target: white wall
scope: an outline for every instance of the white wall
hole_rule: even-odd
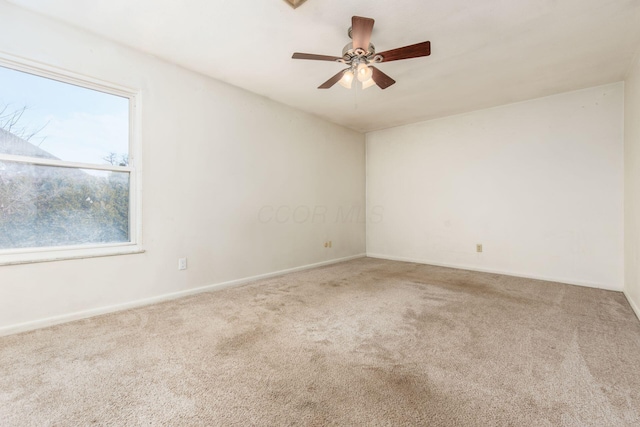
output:
[[[625,154],[625,278],[624,291],[636,313],[640,318],[640,56],[634,64],[629,73],[625,82],[625,132],[624,136]]]
[[[336,217],[341,208],[345,214],[354,206],[364,210],[365,182],[365,155],[364,136],[276,103],[12,6],[0,0],[0,52],[16,55],[142,91],[143,213],[144,254],[0,267],[0,333],[8,333],[74,317],[100,312],[138,300],[365,253],[364,221],[356,215]],[[177,258],[187,256],[190,264],[187,271],[177,271]],[[266,207],[284,207],[276,221],[270,212]],[[315,217],[307,216],[307,209],[317,208]],[[322,243],[331,238],[333,246],[327,250]],[[295,217],[288,216],[289,209],[299,207]]]
[[[367,134],[367,205],[370,216],[367,226],[367,255],[513,274],[618,290],[623,288],[623,83],[617,83],[432,121],[379,131]],[[476,243],[483,243],[484,253],[476,253]]]

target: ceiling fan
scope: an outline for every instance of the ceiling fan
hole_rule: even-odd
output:
[[[370,41],[375,19],[356,16],[352,16],[352,25],[347,34],[353,40],[343,48],[343,57],[301,53],[293,53],[292,59],[301,59],[339,62],[349,67],[342,70],[318,87],[318,89],[329,89],[338,82],[346,88],[351,88],[355,76],[362,84],[363,90],[376,84],[383,90],[397,82],[371,64],[421,57],[430,55],[431,50],[429,41],[394,49],[379,53],[375,52],[375,47]]]

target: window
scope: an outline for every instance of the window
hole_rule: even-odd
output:
[[[135,252],[139,252],[139,214],[136,185],[138,179],[132,129],[136,96],[133,91],[51,70],[6,61],[0,58],[0,264]]]

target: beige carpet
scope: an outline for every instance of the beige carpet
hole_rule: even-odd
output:
[[[247,286],[195,296],[0,339],[0,426],[84,425],[240,425],[287,425],[572,426],[640,426],[640,324],[621,293],[459,270],[372,259],[363,259],[258,282]]]

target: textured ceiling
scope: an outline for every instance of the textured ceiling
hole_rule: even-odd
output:
[[[376,2],[360,0],[309,0],[295,10],[281,0],[253,0],[249,1],[171,0],[10,0],[15,4],[52,17],[245,89],[360,131],[370,131],[616,81],[623,79],[640,45],[640,0],[417,0]],[[347,90],[338,85],[328,91],[315,88],[341,69],[341,64],[290,59],[294,51],[341,56],[342,47],[349,42],[347,32],[352,14],[376,19],[372,40],[378,52],[430,39],[432,43],[431,57],[382,64],[378,67],[396,80],[396,84],[383,91],[375,87],[365,90]]]

